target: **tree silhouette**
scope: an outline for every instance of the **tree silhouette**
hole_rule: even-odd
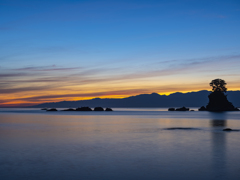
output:
[[[234,107],[232,103],[228,101],[227,97],[228,96],[223,93],[227,91],[227,88],[225,87],[226,83],[224,80],[220,79],[215,79],[211,81],[210,86],[212,86],[212,92],[208,95],[209,101],[208,106],[207,104],[206,109],[203,105],[199,110],[200,111],[218,111],[216,112],[223,111],[239,111],[239,109],[235,107]]]
[[[215,92],[226,92],[227,90],[228,89],[224,86],[227,84],[224,80],[220,79],[215,79],[211,81],[210,86],[212,86],[212,91]]]

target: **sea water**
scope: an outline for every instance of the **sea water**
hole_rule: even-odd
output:
[[[240,180],[240,130],[240,112],[225,112],[221,113],[205,112],[169,112],[163,108],[143,108],[139,109],[115,108],[113,112],[48,112],[37,109],[2,109],[0,111],[0,179],[41,180],[65,179],[92,180],[126,180],[130,179],[143,180],[167,179],[222,180],[230,179],[235,180]],[[225,128],[231,128],[237,131],[228,132],[221,131]]]

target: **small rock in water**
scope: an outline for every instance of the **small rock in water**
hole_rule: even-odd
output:
[[[103,111],[105,110],[101,107],[96,107],[95,106],[94,111]]]
[[[230,128],[227,128],[223,129],[223,131],[232,131],[232,129]]]
[[[61,110],[64,111],[76,111],[74,109],[70,108],[68,109]]]
[[[169,128],[165,128],[165,130],[200,130],[198,128],[186,127],[173,127]]]
[[[169,108],[168,111],[175,111],[175,108]]]
[[[203,106],[199,108],[198,111],[206,111],[207,109]]]
[[[79,107],[75,110],[78,111],[92,111],[92,109],[88,107],[83,107],[79,108]]]
[[[178,108],[177,107],[176,111],[189,111],[189,108],[187,108],[183,106],[184,107]]]
[[[105,112],[106,111],[114,111],[110,108],[106,108]]]
[[[57,111],[57,109],[55,108],[50,108],[52,109],[48,109],[45,111]]]

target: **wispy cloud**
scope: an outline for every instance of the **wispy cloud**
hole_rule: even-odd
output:
[[[0,73],[0,78],[14,77],[28,76],[28,74],[26,73]]]
[[[3,69],[5,73],[0,73],[0,94],[5,94],[6,96],[10,96],[18,94],[19,98],[22,93],[22,98],[13,99],[15,100],[32,103],[41,102],[59,101],[62,100],[87,98],[113,96],[124,96],[155,92],[166,92],[185,91],[200,90],[204,87],[208,87],[208,81],[206,85],[202,82],[197,83],[187,82],[183,85],[179,82],[176,81],[176,77],[183,76],[187,78],[188,74],[192,76],[203,73],[207,77],[209,73],[216,72],[219,74],[224,75],[224,71],[221,70],[222,66],[226,69],[227,64],[234,64],[235,67],[240,65],[240,55],[230,55],[226,56],[222,56],[199,58],[164,61],[147,65],[155,68],[146,68],[134,69],[131,71],[123,71],[117,69],[111,70],[111,68],[99,67],[92,68],[76,67],[62,67],[54,65],[48,66],[33,66],[11,69]],[[159,83],[147,83],[154,78],[170,78],[172,82],[166,85],[160,82]],[[145,87],[141,86],[145,81],[148,85]],[[161,67],[161,63],[168,64],[170,65]],[[237,71],[231,74],[237,77]],[[5,98],[1,100],[5,102]],[[26,92],[29,94],[26,97]],[[9,102],[13,101],[11,98]],[[113,90],[112,87],[116,87]]]
[[[28,67],[13,69],[11,69],[17,72],[11,73],[0,74],[0,78],[12,77],[12,79],[8,79],[7,81],[2,80],[1,82],[18,83],[16,82],[22,83],[47,82],[45,83],[57,82],[55,83],[63,82],[59,86],[83,84],[89,84],[105,82],[120,81],[128,81],[140,79],[144,78],[159,77],[182,74],[191,73],[194,71],[200,72],[204,72],[208,71],[206,68],[208,64],[210,71],[219,71],[219,68],[224,61],[229,63],[232,59],[232,62],[239,63],[240,55],[230,55],[232,56],[209,57],[192,59],[182,60],[173,60],[169,61],[173,65],[166,67],[168,68],[149,70],[150,69],[137,70],[129,71],[131,72],[117,74],[115,73],[102,75],[109,70],[106,68],[95,68],[89,69],[78,67],[67,67],[69,68],[58,67],[54,65],[50,66],[34,67]],[[53,73],[59,71],[65,71],[69,73],[62,75]],[[14,80],[14,77],[29,77],[22,79]],[[160,67],[162,61],[157,64],[152,64],[153,66]],[[51,74],[48,74],[48,77],[44,77],[46,72],[51,72]],[[44,74],[35,74],[32,72],[41,72]],[[211,68],[213,67],[218,67],[218,68]],[[24,73],[21,72],[24,71]]]
[[[0,91],[1,94],[10,94],[14,93],[29,92],[29,91],[32,92],[37,91],[48,90],[54,87],[50,85],[46,85],[48,86],[41,86],[29,87],[13,88],[1,88]]]
[[[36,96],[24,98],[19,98],[15,100],[21,100],[34,101],[32,102],[39,101],[46,101],[48,99],[66,98],[72,97],[73,98],[80,97],[78,98],[93,97],[109,96],[114,95],[126,95],[124,96],[131,94],[136,94],[146,92],[148,92],[148,89],[132,89],[128,90],[124,90],[110,91],[102,92],[86,93],[68,94],[51,95],[41,96]]]
[[[58,67],[55,65],[51,65],[53,66],[48,66],[36,67],[34,66],[21,68],[13,69],[11,70],[18,71],[69,71],[81,69],[81,67],[74,67],[68,68]]]

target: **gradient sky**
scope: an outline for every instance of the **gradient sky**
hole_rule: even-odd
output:
[[[169,94],[175,92],[187,92],[203,90],[211,90],[209,84],[212,79],[220,78],[226,80],[228,90],[240,90],[240,0],[113,0],[109,1],[97,0],[0,0],[0,106],[9,106],[18,104],[26,105],[65,100],[79,100],[97,97],[104,98],[120,98],[138,94],[155,92],[161,94]]]

